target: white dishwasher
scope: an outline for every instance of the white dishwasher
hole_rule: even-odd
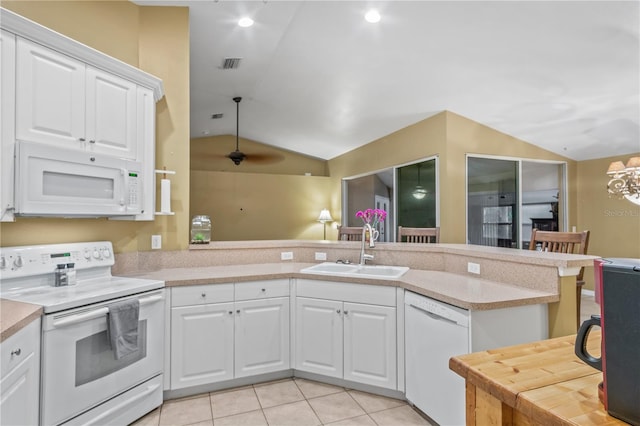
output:
[[[453,356],[469,353],[469,311],[407,291],[405,291],[405,322],[406,398],[418,408],[439,424],[444,426],[465,425],[465,384],[462,378],[449,369],[449,359]]]

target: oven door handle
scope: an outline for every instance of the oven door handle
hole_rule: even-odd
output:
[[[53,321],[52,326],[55,327],[59,327],[76,324],[106,315],[109,311],[108,307],[102,307],[91,311],[72,315],[59,319]],[[148,305],[165,299],[163,294],[158,294],[147,297],[139,298],[140,306]]]
[[[96,309],[88,312],[71,315],[60,319],[54,320],[52,323],[53,328],[76,324],[100,317],[106,315],[109,311],[107,307]]]

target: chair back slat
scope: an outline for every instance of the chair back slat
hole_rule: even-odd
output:
[[[439,239],[440,227],[428,228],[415,228],[399,226],[396,238],[397,242],[418,243],[438,243]]]
[[[362,237],[362,227],[354,227],[338,226],[338,241],[361,241]]]
[[[536,250],[538,243],[542,251],[572,254],[587,254],[590,231],[574,232],[540,231],[534,228],[532,231],[529,247],[530,250]],[[583,281],[584,268],[581,268],[576,281]]]

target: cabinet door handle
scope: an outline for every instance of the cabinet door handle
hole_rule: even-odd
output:
[[[11,357],[16,356],[20,356],[21,352],[21,348],[16,349],[11,352]]]
[[[206,297],[206,293],[203,292],[201,295],[202,298],[205,298]]]
[[[239,309],[235,311],[237,312],[235,313],[240,314],[241,311]]]
[[[233,311],[228,311],[228,314],[231,315],[233,314]]]
[[[266,292],[266,289],[264,288],[261,289],[262,292]]]
[[[78,139],[80,142],[84,142],[85,140],[86,139],[82,137]]]
[[[342,310],[338,309],[335,311],[339,314],[342,312],[340,311]]]
[[[89,140],[89,143],[94,144],[97,142],[94,140]]]
[[[344,312],[344,315],[348,315],[348,311],[346,309]]]

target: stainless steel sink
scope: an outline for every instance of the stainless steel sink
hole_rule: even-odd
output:
[[[349,277],[360,278],[371,278],[398,279],[410,269],[408,267],[394,266],[372,265],[344,264],[325,262],[301,270],[300,273]]]

